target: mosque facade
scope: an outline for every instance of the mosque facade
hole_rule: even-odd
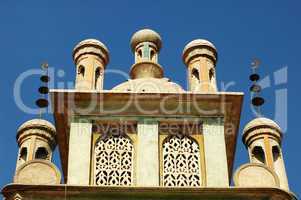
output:
[[[238,92],[218,92],[216,79],[218,54],[216,47],[209,41],[202,39],[193,40],[184,47],[182,58],[186,67],[188,86],[187,90],[164,76],[164,67],[159,64],[159,55],[162,45],[162,40],[159,34],[149,29],[143,29],[133,34],[130,44],[134,57],[134,63],[129,70],[130,79],[108,90],[104,89],[105,74],[110,56],[108,48],[101,42],[95,39],[87,39],[78,43],[73,50],[73,57],[76,73],[74,89],[50,89],[51,104],[54,115],[54,125],[43,119],[32,119],[21,125],[17,131],[17,141],[19,148],[13,181],[2,189],[3,196],[8,200],[39,199],[184,199],[215,199],[282,200],[296,199],[295,195],[290,191],[281,147],[283,136],[281,128],[271,119],[260,117],[251,120],[243,129],[243,142],[250,161],[234,170],[233,167],[244,93]],[[61,164],[61,170],[52,162],[53,152],[58,145]]]

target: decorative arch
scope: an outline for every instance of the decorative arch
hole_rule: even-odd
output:
[[[97,67],[95,71],[95,84],[94,82],[95,86],[94,84],[94,89],[99,89],[100,85],[101,78],[102,74],[101,68],[99,67]]]
[[[266,160],[265,162],[266,159],[265,158],[265,153],[262,147],[260,146],[255,146],[252,150],[252,157],[255,163],[265,164]]]
[[[274,145],[273,147],[272,145],[272,153],[274,162],[275,162],[279,159],[281,158],[280,148],[278,146]]]
[[[163,144],[163,185],[171,187],[173,186],[180,187],[196,187],[201,186],[202,181],[201,178],[201,171],[200,166],[201,162],[200,155],[200,148],[198,143],[192,138],[188,136],[171,136],[166,138]]]
[[[212,67],[209,71],[209,81],[212,82],[215,75],[214,67],[213,69]]]
[[[27,148],[26,147],[22,147],[20,151],[19,158],[20,161],[25,162],[26,162],[27,158],[27,153],[28,155]]]
[[[155,51],[151,49],[150,52],[150,60],[153,61],[154,61],[155,53]]]
[[[133,181],[133,157],[134,149],[132,141],[128,137],[119,135],[118,137],[113,135],[105,138],[99,138],[95,144],[94,155],[94,184],[104,186],[128,186],[132,185]]]
[[[81,75],[83,78],[85,75],[85,67],[82,65],[81,64],[78,68],[78,75]]]
[[[191,74],[192,72],[192,78],[198,82],[200,82],[200,78],[199,71],[195,68],[193,68]]]
[[[46,148],[44,147],[40,147],[36,150],[35,155],[35,159],[49,159],[49,154]]]

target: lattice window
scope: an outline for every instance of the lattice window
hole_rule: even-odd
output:
[[[163,186],[176,186],[183,187],[187,186],[194,187],[201,186],[200,160],[200,152],[199,145],[194,140],[187,136],[179,137],[181,136],[172,136],[166,139],[163,145]]]
[[[132,185],[133,165],[133,146],[132,141],[128,138],[124,136],[110,136],[103,139],[101,138],[96,142],[94,155],[94,169],[95,175],[94,180],[94,184],[97,185],[108,186],[106,185],[121,186],[128,186]]]

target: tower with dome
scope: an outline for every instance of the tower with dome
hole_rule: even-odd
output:
[[[37,199],[112,199],[217,199],[288,200],[296,198],[289,188],[281,146],[283,137],[282,129],[272,120],[261,117],[253,119],[243,129],[243,142],[246,147],[250,161],[234,170],[233,168],[243,100],[243,92],[219,92],[216,82],[218,54],[217,47],[205,39],[197,39],[190,42],[184,47],[182,58],[187,70],[188,90],[164,76],[164,66],[160,66],[159,55],[163,43],[160,35],[151,29],[142,29],[133,34],[130,44],[134,59],[129,71],[130,79],[113,87],[109,90],[104,89],[105,71],[109,66],[110,54],[105,44],[95,39],[86,39],[76,45],[72,54],[75,65],[75,89],[51,89],[50,93],[54,119],[54,124],[42,119],[35,119],[25,122],[17,131],[17,141],[19,148],[13,182],[2,189],[3,196],[8,200]],[[52,161],[52,154],[57,144],[59,151],[61,172]]]

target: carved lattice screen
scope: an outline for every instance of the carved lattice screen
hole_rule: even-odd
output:
[[[194,187],[201,186],[200,160],[200,152],[199,145],[194,140],[187,136],[182,137],[176,136],[168,137],[163,144],[163,186],[176,186],[183,187],[187,186]]]
[[[101,138],[96,142],[94,156],[94,171],[95,175],[94,180],[94,184],[97,185],[108,186],[106,185],[121,186],[128,186],[132,185],[133,155],[133,146],[132,141],[128,138],[124,136],[110,136],[102,140]]]

